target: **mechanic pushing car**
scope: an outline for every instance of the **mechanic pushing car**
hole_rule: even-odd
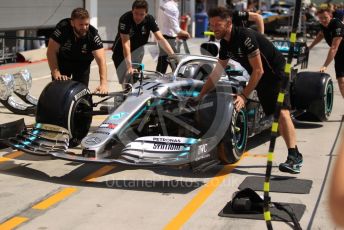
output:
[[[321,24],[321,30],[313,41],[309,47],[309,51],[324,38],[330,47],[327,57],[324,64],[320,69],[320,72],[325,72],[328,66],[334,58],[336,76],[341,94],[344,98],[344,39],[343,41],[344,33],[344,26],[343,22],[338,19],[333,17],[330,9],[320,9],[317,13],[317,15]]]
[[[107,76],[107,71],[105,54],[102,42],[96,28],[91,25],[88,10],[81,8],[75,8],[71,14],[71,18],[67,18],[60,21],[57,25],[49,40],[47,52],[47,57],[53,80],[67,80],[71,79],[82,83],[88,86],[89,82],[91,62],[95,59],[99,67],[100,85],[96,88],[96,92],[103,94],[108,93]]]
[[[250,79],[247,85],[241,94],[236,97],[234,103],[237,110],[244,108],[247,99],[253,90],[256,89],[265,114],[270,115],[274,113],[277,102],[277,97],[281,87],[282,79],[285,75],[284,71],[285,61],[283,56],[268,39],[256,31],[245,28],[232,26],[232,11],[224,7],[218,7],[209,10],[208,14],[211,28],[215,35],[216,39],[221,39],[220,44],[219,58],[215,68],[204,85],[199,96],[196,100],[200,100],[203,96],[215,87],[228,63],[230,58],[240,63],[250,74]],[[286,94],[285,103],[281,111],[279,121],[280,133],[284,139],[288,148],[288,156],[286,162],[279,165],[279,169],[284,172],[293,173],[299,173],[303,160],[302,154],[298,150],[296,144],[296,133],[291,119],[289,110],[290,104],[289,95]]]
[[[120,17],[118,25],[118,31],[112,48],[113,52],[112,58],[114,62],[119,82],[125,88],[124,84],[131,81],[130,78],[133,74],[134,70],[132,67],[132,63],[141,63],[144,55],[144,45],[147,43],[151,30],[159,44],[169,56],[175,53],[160,31],[155,19],[152,15],[148,14],[148,4],[146,0],[135,0],[132,6],[132,10],[127,12]]]

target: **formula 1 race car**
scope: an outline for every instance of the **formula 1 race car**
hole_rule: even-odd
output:
[[[237,162],[245,150],[247,138],[271,127],[273,117],[264,115],[255,90],[250,96],[245,109],[238,111],[234,109],[233,101],[237,94],[241,93],[248,80],[243,75],[243,69],[235,69],[228,67],[224,72],[215,90],[208,94],[200,102],[196,103],[191,99],[198,95],[209,74],[216,65],[217,59],[209,56],[185,55],[177,55],[171,59],[172,72],[164,75],[158,72],[143,70],[142,64],[138,66],[137,82],[131,85],[128,91],[112,93],[100,102],[113,97],[122,98],[123,102],[115,109],[109,115],[97,128],[90,130],[92,116],[104,113],[95,109],[99,103],[92,102],[100,95],[91,94],[89,90],[82,84],[72,81],[54,81],[47,85],[40,96],[37,108],[36,121],[34,128],[24,130],[15,137],[9,139],[5,142],[13,148],[32,154],[41,155],[48,155],[66,160],[84,162],[115,163],[133,166],[190,166],[197,171],[203,171],[220,163],[227,164]],[[326,120],[332,111],[333,88],[330,75],[305,72],[297,75],[291,87],[293,113],[310,112],[321,120]],[[81,142],[81,153],[73,153],[69,148],[77,145]]]

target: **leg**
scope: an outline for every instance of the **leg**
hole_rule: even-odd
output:
[[[112,59],[114,63],[116,70],[116,72],[119,84],[123,85],[122,86],[122,89],[125,89],[124,82],[125,84],[126,67],[125,60],[124,62],[124,57],[122,55],[118,55],[118,52],[114,52],[112,56]],[[114,54],[117,53],[117,55]]]
[[[156,69],[156,71],[163,73],[167,73],[166,72],[168,66],[168,62],[167,60],[168,56],[167,53],[163,50],[161,46],[159,44],[159,54],[158,63]],[[170,45],[174,52],[177,52],[176,41],[176,39],[174,38],[164,36]]]
[[[344,98],[344,76],[337,78],[338,84],[342,97]]]
[[[344,99],[344,64],[343,66],[344,60],[344,54],[342,53],[338,53],[338,51],[334,59],[335,65],[334,64],[335,68],[336,76],[338,83],[339,88],[342,96]]]
[[[285,109],[282,109],[280,113],[279,122],[279,130],[280,134],[283,138],[286,144],[288,149],[293,148],[295,148],[296,144],[296,134],[295,129],[293,123],[291,119],[289,110]]]

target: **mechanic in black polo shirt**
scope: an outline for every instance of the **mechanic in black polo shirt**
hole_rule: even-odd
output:
[[[47,52],[47,57],[53,80],[66,80],[71,79],[82,83],[88,86],[89,82],[90,69],[90,65],[94,58],[95,58],[99,68],[100,84],[96,89],[99,93],[108,93],[106,60],[102,42],[97,31],[93,26],[89,24],[90,21],[88,11],[82,8],[77,8],[72,11],[71,18],[67,18],[60,21],[57,25],[49,41]]]
[[[135,0],[132,6],[132,10],[122,15],[119,20],[118,31],[113,47],[113,54],[112,58],[114,62],[119,82],[124,89],[124,84],[131,81],[131,77],[134,71],[132,67],[132,63],[141,63],[144,55],[144,45],[147,43],[151,30],[160,46],[165,50],[169,56],[175,53],[159,30],[158,26],[153,16],[148,13],[148,3],[144,0]]]
[[[233,26],[232,21],[232,12],[224,7],[218,7],[208,11],[211,30],[214,31],[216,39],[221,39],[220,44],[219,59],[215,67],[202,89],[200,95],[197,99],[201,98],[207,93],[214,88],[221,76],[230,58],[240,63],[251,75],[248,83],[241,94],[236,97],[234,103],[237,110],[243,108],[247,99],[253,90],[256,89],[265,114],[269,115],[273,114],[277,103],[277,97],[281,87],[282,78],[285,77],[284,71],[285,61],[283,56],[264,35],[252,30],[246,28]],[[295,173],[300,173],[300,169],[303,159],[296,146],[296,136],[294,127],[290,116],[288,95],[286,94],[285,104],[281,110],[279,122],[279,129],[280,133],[284,139],[288,148],[288,154],[287,161],[279,165],[279,169],[284,172]]]
[[[324,38],[330,47],[327,57],[324,64],[320,69],[320,72],[324,72],[332,61],[334,58],[336,76],[341,94],[344,98],[344,38],[344,26],[343,22],[338,19],[333,17],[329,9],[320,9],[317,13],[317,15],[321,24],[321,30],[313,41],[309,47],[309,50],[313,48],[317,44]]]

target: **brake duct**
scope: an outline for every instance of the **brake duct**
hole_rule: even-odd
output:
[[[31,114],[35,114],[37,104],[38,100],[34,97],[29,94],[31,87],[32,83],[32,79],[31,75],[28,70],[24,69],[14,74],[8,74],[0,75],[0,101],[7,109],[16,114],[27,115]],[[12,95],[13,93],[18,96],[21,100],[26,103],[18,102]]]

